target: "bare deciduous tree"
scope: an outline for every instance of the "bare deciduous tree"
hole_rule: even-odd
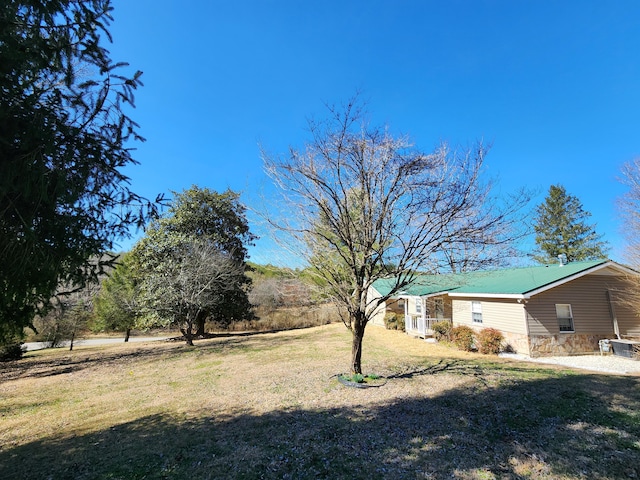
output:
[[[629,189],[619,201],[620,210],[624,219],[624,223],[625,227],[624,231],[627,242],[627,250],[628,258],[634,266],[640,265],[640,164],[640,157],[623,165],[621,182]]]
[[[156,263],[153,270],[147,273],[141,283],[142,304],[154,314],[179,328],[188,345],[193,345],[193,339],[196,334],[197,321],[201,313],[220,307],[218,303],[226,301],[228,292],[242,289],[242,281],[244,277],[244,265],[205,241],[187,239],[178,246],[175,241],[170,254],[164,256],[162,262]]]
[[[530,230],[526,222],[522,220],[522,215],[516,217],[515,213],[523,209],[530,198],[530,193],[521,190],[516,196],[511,196],[509,201],[513,200],[513,204],[504,208],[488,195],[492,187],[490,181],[482,186],[486,191],[479,197],[484,203],[476,208],[470,208],[466,214],[450,222],[444,229],[451,231],[445,237],[452,238],[459,232],[470,232],[469,237],[448,241],[436,255],[438,267],[437,273],[457,273],[483,270],[509,266],[516,258],[526,255],[517,248],[518,240],[524,238]]]
[[[640,271],[640,158],[636,158],[635,160],[628,162],[623,165],[621,170],[622,176],[620,180],[628,189],[623,196],[619,199],[618,206],[624,222],[624,236],[626,241],[625,254],[624,254],[626,262],[636,271]],[[640,314],[640,282],[637,275],[629,275],[627,278],[627,284],[629,291],[624,295],[620,295],[618,298],[625,303],[638,314]]]
[[[249,300],[252,305],[261,307],[267,311],[272,311],[280,307],[303,306],[309,306],[312,302],[313,292],[311,287],[307,284],[300,280],[295,278],[268,278],[255,281],[249,294]]]
[[[98,282],[91,282],[80,288],[67,285],[60,286],[59,292],[49,301],[50,305],[46,315],[35,317],[34,322],[38,330],[37,338],[41,338],[51,348],[57,347],[65,342],[69,341],[69,350],[73,350],[74,342],[79,334],[86,330],[90,319],[94,301],[98,288]]]
[[[458,263],[453,254],[447,258],[442,252],[456,252],[461,245],[483,247],[507,243],[513,239],[513,214],[527,202],[527,196],[520,194],[501,205],[490,197],[491,183],[481,181],[481,171],[486,150],[482,144],[460,154],[443,145],[431,153],[424,153],[414,148],[407,138],[392,136],[386,128],[372,128],[365,123],[362,110],[355,99],[342,109],[330,108],[329,121],[309,123],[311,138],[303,150],[291,148],[287,156],[272,156],[263,151],[266,170],[278,187],[287,210],[280,218],[270,217],[270,223],[302,247],[301,252],[342,311],[342,320],[353,334],[351,368],[354,373],[362,373],[361,362],[363,336],[374,309],[407,286],[420,270],[439,271],[449,262]],[[391,276],[395,281],[392,289],[379,299],[367,295],[375,280]],[[486,252],[487,256],[496,254],[496,249]]]

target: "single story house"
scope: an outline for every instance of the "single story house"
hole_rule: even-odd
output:
[[[507,344],[513,351],[531,356],[580,354],[598,351],[600,339],[640,339],[640,318],[628,303],[630,292],[628,278],[638,273],[611,260],[598,260],[470,273],[417,276],[412,283],[375,310],[371,323],[384,326],[384,317],[390,310],[404,315],[406,333],[423,336],[430,336],[432,323],[446,318],[455,325],[466,325],[478,330],[491,327],[501,331]],[[380,297],[388,294],[395,283],[395,279],[380,279],[374,283],[368,295]]]

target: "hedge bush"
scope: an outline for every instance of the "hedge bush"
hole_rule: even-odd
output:
[[[390,330],[394,330],[405,331],[404,316],[393,312],[387,312],[384,318],[384,323],[386,328]]]
[[[385,314],[384,319],[385,328],[389,330],[397,330],[397,321],[396,314],[392,312],[389,312]]]
[[[24,346],[22,342],[16,342],[12,343],[8,343],[0,346],[0,361],[7,361],[18,360],[22,358],[23,354],[26,350],[26,346]]]
[[[468,326],[462,325],[460,326],[452,327],[450,334],[451,340],[456,347],[462,350],[467,351],[472,351],[474,346],[474,330]]]
[[[434,323],[431,328],[434,332],[434,337],[438,340],[450,340],[450,336],[452,328],[452,323],[447,320],[442,320]]]
[[[479,352],[485,354],[498,354],[501,350],[502,345],[504,338],[501,332],[493,328],[485,328],[476,334]]]

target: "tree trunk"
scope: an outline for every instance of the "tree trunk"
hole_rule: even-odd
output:
[[[360,321],[356,320],[353,324],[352,335],[352,350],[351,373],[356,374],[362,374],[361,360],[362,352],[362,341],[363,341],[365,325]]]
[[[180,330],[184,337],[186,342],[186,345],[190,346],[194,346],[193,339],[193,335],[191,327],[187,327],[185,328],[180,328]]]
[[[196,321],[197,329],[195,335],[197,337],[203,337],[205,334],[205,324],[207,316],[206,312],[199,312],[197,316]]]
[[[125,336],[124,341],[125,343],[129,341],[130,334],[131,330],[130,328],[127,328],[125,332]]]

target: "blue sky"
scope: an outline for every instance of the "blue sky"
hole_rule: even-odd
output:
[[[262,171],[259,144],[274,152],[285,152],[289,145],[301,146],[307,137],[306,119],[325,115],[324,103],[340,103],[361,90],[374,124],[389,124],[393,132],[409,134],[419,148],[430,151],[442,140],[465,147],[480,139],[493,145],[485,163],[488,175],[499,179],[499,190],[506,192],[523,186],[537,190],[532,206],[542,201],[551,184],[561,184],[580,199],[598,229],[612,245],[611,258],[622,260],[621,225],[614,202],[625,190],[617,180],[621,164],[640,155],[640,1],[486,1],[478,0],[336,1],[310,2],[294,1],[114,0],[112,58],[142,70],[145,86],[136,94],[137,109],[131,113],[147,142],[137,145],[136,158],[142,164],[127,169],[134,191],[152,197],[161,192],[180,191],[194,184],[220,191],[230,188],[242,192],[242,199],[251,206],[269,183]],[[251,259],[263,263],[276,261],[270,242],[261,239],[251,251]]]

